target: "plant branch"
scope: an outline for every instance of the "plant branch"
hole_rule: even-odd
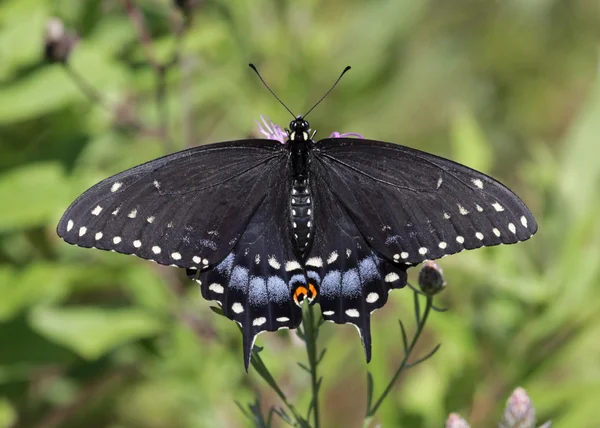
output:
[[[319,428],[320,424],[320,417],[318,396],[321,383],[321,380],[318,376],[317,367],[324,354],[323,352],[318,356],[316,340],[317,342],[319,324],[316,321],[314,305],[310,305],[306,311],[303,321],[304,331],[303,337],[306,347],[309,365],[309,371],[311,376],[312,398],[307,415],[307,419],[310,420],[311,412],[313,416],[314,428]]]
[[[440,345],[438,345],[429,353],[424,357],[413,363],[408,363],[408,360],[423,330],[433,306],[433,296],[427,296],[425,309],[422,315],[420,313],[420,308],[418,300],[418,294],[422,294],[415,291],[415,314],[417,321],[417,329],[414,336],[407,347],[406,333],[402,322],[400,322],[402,333],[403,341],[405,348],[405,354],[397,370],[381,395],[376,401],[374,405],[368,407],[365,417],[365,421],[363,426],[367,426],[385,399],[391,391],[401,373],[404,369],[416,365],[430,357],[438,350]],[[371,400],[369,396],[369,401]]]

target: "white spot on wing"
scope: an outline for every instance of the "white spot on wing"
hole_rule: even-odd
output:
[[[483,189],[483,182],[479,179],[471,179],[472,182],[477,188],[482,189]]]
[[[516,228],[514,224],[513,223],[509,223],[508,226],[509,230],[514,234],[516,234]]]
[[[296,261],[287,261],[285,265],[285,270],[289,272],[290,271],[299,270],[301,269],[301,265]]]
[[[458,207],[460,214],[465,215],[469,214],[469,211],[461,205],[459,204],[458,203]]]
[[[149,217],[145,220],[149,223],[153,223],[153,222],[155,218],[156,217],[150,216],[152,217]]]
[[[501,235],[501,231],[500,233],[499,229],[495,228],[493,230],[494,235],[497,235],[495,236],[500,237]]]
[[[354,317],[353,318],[359,317],[360,314],[359,313],[357,309],[348,309],[344,312],[350,317]]]
[[[484,235],[480,232],[476,232],[475,236],[476,236],[477,239],[482,240],[484,239]]]
[[[115,244],[119,244],[121,241],[121,237],[117,236],[116,235],[113,239],[113,243]]]
[[[133,246],[136,248],[140,248],[142,244],[140,240],[136,240],[133,242]]]
[[[193,256],[192,261],[197,264],[200,264],[201,262],[201,258],[198,256]]]
[[[393,282],[399,279],[399,275],[398,274],[394,272],[389,272],[385,277],[385,282]]]
[[[266,318],[264,317],[259,317],[253,320],[253,326],[260,326],[266,323]]]
[[[116,182],[112,185],[111,190],[111,192],[116,192],[122,185],[122,183],[120,182]]]
[[[445,211],[443,215],[444,219],[450,219],[451,216],[447,213]]]
[[[373,292],[372,292],[367,295],[366,300],[369,303],[374,303],[379,299],[379,295],[377,293]]]
[[[209,263],[209,262],[206,258],[202,260],[203,265],[207,266]]]
[[[171,254],[171,257],[175,260],[180,260],[182,257],[180,253],[179,252],[175,252]]]
[[[79,231],[79,235],[80,237],[84,235],[85,235],[86,231],[87,233],[87,229],[84,225],[83,227],[80,227]]]
[[[526,228],[528,227],[528,225],[527,220],[525,216],[521,216],[520,220],[522,225]]]
[[[278,317],[276,320],[279,322],[288,322],[289,320],[289,318],[287,317]]]
[[[281,265],[275,257],[276,256],[270,256],[268,260],[269,265],[273,268],[276,269],[280,269],[281,267]]]
[[[447,247],[447,243],[443,241],[441,241],[438,245],[439,248],[441,249],[445,249]]]
[[[323,262],[321,258],[319,257],[311,257],[306,261],[306,265],[309,266],[317,267],[321,267],[323,266]]]
[[[232,306],[232,310],[237,314],[243,313],[244,311],[244,309],[241,303],[238,302],[234,302]]]
[[[103,234],[102,232],[97,232],[95,235],[95,239],[98,240],[102,238]]]
[[[459,236],[456,237],[456,242],[460,244],[463,244],[464,242],[464,237],[463,237],[459,235]]]
[[[102,207],[98,205],[93,209],[95,210],[92,210],[91,214],[97,216],[101,213],[102,209]]]
[[[128,217],[133,219],[134,218],[137,216],[137,209],[133,209],[128,215]]]
[[[331,264],[337,260],[338,256],[338,255],[337,251],[332,251],[334,252],[331,252],[327,259],[327,263],[330,264]]]
[[[478,212],[483,212],[483,209],[480,205],[476,204],[476,208]]]
[[[501,212],[505,210],[504,209],[503,206],[498,203],[499,202],[494,202],[492,205],[497,212]]]
[[[209,285],[209,290],[219,294],[223,294],[224,292],[224,288],[221,284],[217,283],[213,283]]]
[[[418,254],[425,255],[428,251],[429,250],[425,247],[421,247],[422,248],[419,248],[418,252],[420,253]]]
[[[71,220],[69,220],[67,224],[67,231],[71,231],[74,225],[73,221]]]
[[[442,176],[441,178],[440,176],[437,182],[436,189],[439,189],[441,186],[443,182]]]
[[[400,255],[402,259],[407,259],[409,255],[407,252],[402,252]]]
[[[323,315],[327,316],[331,316],[335,314],[335,312],[331,310],[327,311],[323,311]]]
[[[152,248],[152,252],[155,254],[160,254],[161,252],[161,248],[158,246],[153,246]]]
[[[156,189],[160,189],[160,184],[156,179],[155,181],[154,179],[153,184]]]
[[[400,254],[394,254],[393,257],[395,261],[399,260],[400,258]]]
[[[117,207],[112,213],[112,215],[117,215],[119,211],[120,207]]]
[[[255,262],[257,265],[260,264],[260,254],[256,254],[255,258]]]

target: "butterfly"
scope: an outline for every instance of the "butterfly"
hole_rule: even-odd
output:
[[[407,269],[427,260],[434,260],[460,251],[527,240],[537,231],[537,224],[528,208],[512,191],[491,177],[450,160],[397,144],[344,136],[316,141],[305,115],[294,117],[285,133],[279,127],[270,130],[269,139],[250,139],[203,145],[158,158],[115,175],[91,187],[73,202],[58,223],[57,234],[70,244],[134,255],[165,265],[185,268],[188,276],[199,284],[204,298],[219,303],[225,316],[239,324],[243,334],[244,363],[247,370],[254,342],[260,332],[299,327],[302,317],[302,302],[319,303],[324,320],[340,324],[351,323],[359,330],[367,361],[371,358],[370,314],[386,304],[390,290],[406,286]]]

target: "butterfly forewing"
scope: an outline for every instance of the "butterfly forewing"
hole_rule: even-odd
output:
[[[198,147],[166,156],[131,169],[107,179],[89,189],[68,208],[57,227],[58,234],[68,243],[131,254],[163,264],[185,267],[205,267],[218,263],[228,255],[244,231],[250,219],[268,193],[271,183],[285,167],[286,157],[281,144],[268,140],[246,140]]]
[[[410,264],[416,264],[428,259],[435,259],[467,249],[524,241],[536,232],[537,226],[529,210],[517,196],[502,184],[486,175],[454,162],[399,145],[368,140],[339,138],[321,140],[315,145],[313,167],[322,181],[328,184],[371,248],[389,260]]]

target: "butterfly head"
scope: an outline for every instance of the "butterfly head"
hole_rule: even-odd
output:
[[[302,116],[299,116],[290,123],[290,128],[289,135],[291,141],[307,141],[311,138],[309,136],[310,126],[309,122],[305,120]]]

